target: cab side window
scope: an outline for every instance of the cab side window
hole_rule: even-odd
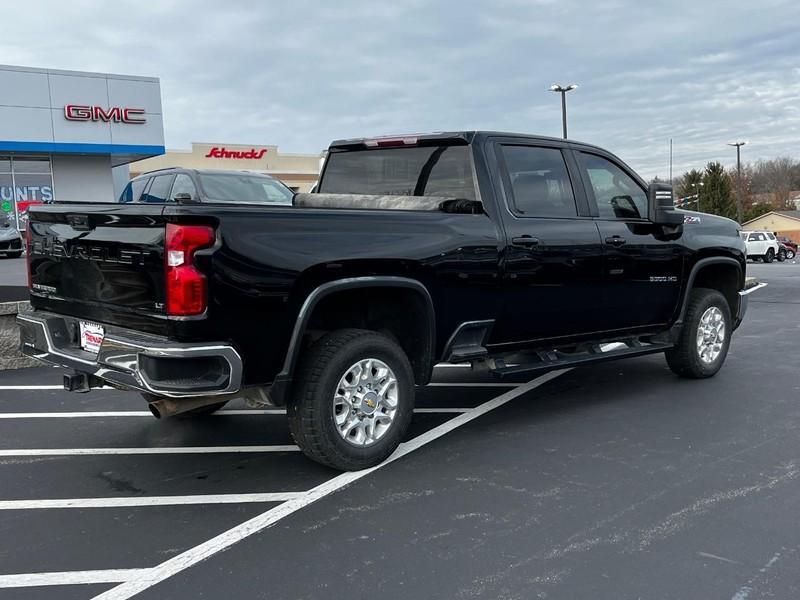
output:
[[[647,194],[636,181],[619,167],[608,159],[590,153],[581,153],[584,168],[587,173],[601,219],[647,219]]]
[[[197,194],[195,186],[190,176],[184,173],[180,173],[175,177],[170,198],[174,201],[178,194],[188,194],[193,199],[197,199]]]
[[[149,187],[146,194],[141,197],[141,202],[156,203],[161,203],[165,202],[173,179],[173,175],[161,175],[153,178],[152,183]]]
[[[517,145],[502,145],[502,151],[511,185],[511,194],[512,210],[520,216],[529,217],[556,217],[565,218],[577,216],[575,197],[564,158],[560,149]]]
[[[126,186],[119,199],[119,202],[138,202],[148,180],[148,178],[142,178],[130,181]]]

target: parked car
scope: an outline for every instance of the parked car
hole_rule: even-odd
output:
[[[778,241],[780,243],[786,248],[785,257],[788,259],[794,259],[797,253],[798,244],[792,240],[784,236],[780,236],[775,234]]]
[[[8,215],[0,223],[0,254],[9,258],[19,258],[23,253],[22,237],[14,222],[13,215]]]
[[[294,192],[280,181],[268,175],[255,172],[243,171],[204,170],[180,168],[168,168],[142,174],[129,182],[120,196],[119,203],[141,202],[150,203],[179,202],[198,202],[250,204],[291,204]]]
[[[405,437],[413,413],[415,386],[429,383],[435,363],[474,363],[501,378],[660,352],[677,375],[699,379],[715,375],[723,365],[733,333],[743,319],[752,287],[745,288],[745,243],[737,235],[738,224],[726,218],[674,209],[671,186],[646,182],[611,152],[587,144],[528,135],[485,132],[459,132],[389,138],[344,140],[332,143],[315,194],[295,194],[292,206],[209,192],[201,171],[197,180],[197,200],[187,188],[194,177],[175,170],[150,174],[150,183],[132,182],[131,200],[122,204],[57,204],[31,208],[30,271],[32,311],[19,315],[23,353],[74,370],[65,377],[65,389],[84,392],[102,385],[141,391],[155,416],[214,410],[233,398],[285,406],[293,438],[308,457],[339,469],[363,469],[386,459]],[[506,360],[518,351],[527,351],[524,362]]]
[[[755,260],[759,259],[766,263],[771,263],[777,257],[779,250],[779,244],[774,234],[766,231],[741,231],[740,233],[742,238],[745,242],[747,250],[747,258]]]

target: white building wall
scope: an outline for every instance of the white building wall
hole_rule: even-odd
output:
[[[102,202],[114,202],[118,196],[115,192],[114,180],[112,173],[110,156],[78,156],[56,155],[52,157],[53,183],[56,200],[61,201]]]
[[[130,166],[126,164],[112,168],[112,173],[114,193],[114,198],[117,199],[130,180]]]

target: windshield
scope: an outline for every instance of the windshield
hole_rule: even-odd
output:
[[[429,147],[394,148],[333,152],[329,155],[318,191],[322,193],[434,196],[475,200],[475,192],[468,146],[435,146]]]
[[[214,202],[283,204],[291,205],[293,197],[293,192],[280,182],[269,177],[252,174],[228,173],[198,174],[200,184],[204,192],[204,197],[207,201]]]

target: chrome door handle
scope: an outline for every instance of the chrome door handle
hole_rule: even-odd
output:
[[[625,239],[617,235],[609,237],[605,238],[605,243],[614,246],[618,247],[623,245],[627,242]]]

